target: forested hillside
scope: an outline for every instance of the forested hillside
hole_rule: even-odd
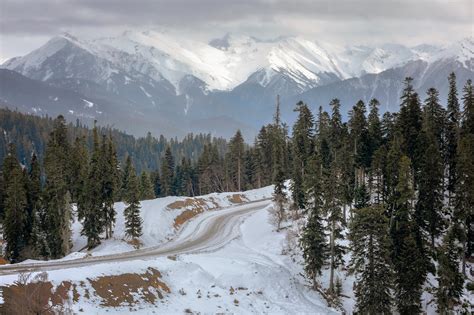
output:
[[[342,281],[336,273],[355,274],[356,311],[365,314],[386,314],[396,310],[401,314],[417,314],[421,312],[421,297],[429,291],[441,314],[453,311],[466,312],[469,307],[464,297],[472,286],[470,277],[473,246],[474,164],[474,102],[472,82],[468,79],[458,96],[455,73],[448,77],[450,89],[446,108],[441,107],[438,91],[431,87],[423,97],[414,91],[411,78],[406,78],[398,112],[379,115],[379,101],[373,98],[368,105],[360,101],[352,107],[347,123],[342,120],[341,104],[337,97],[331,101],[331,114],[320,108],[316,116],[304,102],[296,104],[297,119],[289,136],[288,126],[281,120],[278,100],[272,123],[262,127],[253,145],[246,145],[239,130],[229,142],[207,136],[188,137],[183,141],[147,138],[137,139],[106,128],[85,129],[79,125],[67,125],[62,116],[52,120],[2,110],[3,150],[11,140],[3,163],[0,196],[7,259],[14,262],[30,258],[61,258],[69,252],[71,204],[75,202],[89,250],[113,234],[115,216],[114,201],[123,200],[127,206],[125,211],[127,235],[135,241],[141,234],[140,201],[158,196],[181,195],[191,196],[222,191],[239,191],[274,184],[274,220],[278,232],[284,226],[289,229],[303,222],[303,229],[295,231],[299,245],[294,250],[303,256],[306,275],[313,288],[322,294],[332,307],[341,307]],[[328,286],[324,287],[320,278],[324,269],[329,269]],[[23,168],[17,156],[30,162]],[[290,178],[290,195],[284,186]],[[343,259],[349,253],[350,260]]]
[[[162,136],[154,137],[149,133],[144,137],[138,138],[120,131],[112,127],[99,127],[102,122],[98,121],[98,129],[99,134],[111,135],[116,146],[119,160],[124,162],[128,155],[132,156],[137,172],[156,170],[161,166],[161,157],[165,150],[169,146],[174,157],[178,160],[185,158],[195,162],[203,151],[205,144],[215,144],[220,155],[226,153],[226,139],[213,137],[209,134],[190,134],[182,139],[173,138],[169,139]],[[9,142],[15,144],[19,160],[25,164],[30,164],[33,151],[42,161],[45,151],[47,142],[54,125],[54,120],[50,117],[42,117],[26,114],[11,110],[0,108],[0,163],[6,157]],[[89,149],[93,146],[93,131],[78,120],[67,124],[67,138],[71,143],[78,137],[83,137]]]

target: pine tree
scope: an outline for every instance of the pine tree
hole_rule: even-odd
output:
[[[474,212],[471,210],[474,203],[474,176],[474,100],[472,84],[471,80],[468,80],[463,90],[463,107],[461,132],[459,146],[457,149],[457,174],[459,174],[459,180],[456,184],[455,189],[456,193],[454,215],[454,220],[466,228],[460,230],[458,240],[464,245],[463,266],[463,272],[465,275],[466,263],[466,258],[470,258],[474,250]]]
[[[418,195],[415,214],[418,225],[422,228],[427,231],[430,236],[432,250],[435,246],[435,238],[440,235],[444,227],[443,216],[443,207],[444,191],[443,182],[444,174],[443,161],[440,147],[443,139],[443,124],[444,116],[442,108],[438,101],[438,92],[434,89],[428,89],[428,97],[425,103],[423,118],[423,129],[419,136],[421,148],[419,149],[421,153],[420,164],[420,173],[418,183]]]
[[[460,243],[463,244],[464,251],[464,255],[462,255],[462,264],[463,274],[466,274],[466,258],[469,258],[473,251],[474,239],[473,223],[474,221],[472,207],[474,204],[474,133],[467,133],[462,136],[457,147],[457,153],[456,174],[458,175],[456,183],[455,198],[452,216],[452,220],[462,228],[457,229],[457,238]]]
[[[306,209],[308,216],[300,241],[300,245],[302,249],[305,263],[305,271],[307,276],[311,279],[314,289],[318,287],[317,276],[321,274],[321,270],[328,257],[328,244],[324,226],[323,225],[323,203],[321,175],[321,165],[320,158],[314,154],[308,163],[308,169],[305,176],[305,189],[307,196],[307,200]]]
[[[459,242],[456,239],[459,232],[456,230],[464,228],[455,223],[453,224],[444,237],[442,245],[438,249],[438,267],[437,274],[438,286],[435,295],[439,314],[447,314],[453,311],[455,306],[460,304],[460,299],[463,293],[464,278],[463,274],[459,271],[459,266],[460,256],[463,255],[463,249]]]
[[[23,251],[27,244],[27,226],[28,222],[27,197],[27,193],[25,187],[25,178],[21,167],[16,157],[16,152],[14,144],[10,144],[8,154],[4,162],[3,173],[9,175],[6,179],[6,185],[4,205],[5,209],[5,217],[3,221],[4,237],[7,243],[6,248],[6,258],[13,263],[20,262],[23,258]]]
[[[227,160],[227,170],[230,176],[230,180],[232,185],[232,190],[241,191],[244,186],[244,176],[245,172],[244,165],[244,153],[245,155],[244,140],[239,129],[231,139],[229,143],[229,149],[226,160]]]
[[[354,220],[351,222],[349,238],[351,242],[352,256],[350,264],[350,268],[351,272],[356,274],[355,291],[357,311],[362,314],[391,314],[391,307],[392,299],[391,295],[392,281],[392,274],[389,256],[389,244],[388,221],[385,215],[385,209],[380,205],[374,205],[361,208],[355,210]]]
[[[104,158],[100,149],[99,137],[96,125],[93,130],[93,146],[92,155],[90,160],[89,171],[86,188],[87,199],[85,207],[83,227],[81,234],[87,237],[87,246],[90,250],[100,244],[100,235],[104,229],[104,224],[103,205],[104,201],[103,190],[103,180],[105,175],[104,164]]]
[[[300,209],[304,208],[305,198],[303,187],[303,179],[305,176],[305,170],[307,166],[307,163],[313,151],[314,143],[313,145],[314,129],[314,118],[308,106],[302,102],[299,102],[296,106],[295,112],[298,112],[298,117],[293,127],[293,135],[292,144],[293,160],[292,183],[292,194],[294,206],[296,209]]]
[[[142,220],[140,216],[140,206],[139,195],[140,195],[138,179],[133,165],[128,180],[127,192],[125,202],[127,206],[124,210],[125,224],[125,232],[127,237],[131,238],[133,242],[135,242],[137,247],[139,246],[138,239],[142,234]]]
[[[155,197],[161,195],[161,185],[160,176],[158,171],[154,171],[153,173],[152,171],[151,179],[153,186],[154,193]]]
[[[422,292],[422,288],[427,276],[427,259],[424,255],[417,238],[417,227],[414,221],[414,210],[412,205],[414,197],[413,178],[410,159],[406,156],[402,156],[399,161],[398,180],[395,190],[394,211],[392,215],[390,229],[391,241],[392,245],[391,252],[391,258],[393,263],[395,274],[395,295],[397,308],[400,314],[418,314],[421,310],[420,300]]]
[[[457,96],[456,77],[454,72],[448,76],[449,86],[447,105],[446,139],[446,153],[447,175],[448,176],[447,185],[448,196],[450,199],[450,203],[452,206],[452,199],[455,193],[455,189],[457,182],[457,176],[456,172],[457,168],[456,163],[457,147],[459,140],[460,114],[460,108]]]
[[[30,169],[28,175],[26,188],[27,194],[28,211],[27,228],[27,241],[29,256],[36,259],[40,254],[38,249],[41,248],[40,243],[44,243],[44,239],[41,239],[39,234],[43,232],[41,229],[42,227],[39,218],[39,214],[41,211],[41,195],[42,191],[41,182],[41,170],[39,161],[35,153],[32,155]]]
[[[419,176],[418,175],[420,155],[418,151],[422,146],[420,145],[418,136],[422,128],[422,114],[421,107],[418,95],[413,91],[412,80],[411,78],[405,78],[405,87],[402,94],[399,116],[396,121],[396,130],[402,137],[402,152],[410,158],[414,170],[415,184]]]
[[[114,208],[114,203],[117,198],[117,194],[119,178],[119,172],[118,174],[119,167],[116,150],[111,135],[107,139],[104,135],[101,150],[102,172],[103,176],[101,182],[101,192],[103,204],[102,213],[103,218],[102,218],[104,227],[106,234],[106,239],[112,237],[114,224],[116,219],[116,212]]]
[[[174,171],[175,167],[174,160],[170,147],[167,147],[166,149],[164,158],[162,159],[161,172],[161,196],[169,196],[174,194],[173,188],[174,176]]]
[[[329,288],[328,290],[331,295],[335,296],[335,270],[344,264],[343,256],[345,252],[345,247],[339,242],[344,238],[342,233],[343,227],[342,207],[341,196],[340,171],[336,161],[333,161],[329,170],[323,170],[322,176],[323,180],[323,186],[322,190],[323,194],[323,212],[327,214],[328,219],[329,241],[329,245],[328,254],[330,262],[330,271]]]
[[[155,197],[153,186],[153,185],[147,172],[143,171],[141,174],[140,179],[140,200],[145,200],[154,199]]]
[[[468,79],[463,89],[463,103],[462,122],[462,126],[461,131],[463,135],[468,134],[474,134],[474,97],[472,81]]]
[[[54,127],[47,145],[44,162],[44,166],[46,179],[43,198],[45,210],[45,230],[48,231],[47,236],[48,247],[50,252],[51,258],[60,258],[67,254],[71,247],[71,220],[72,220],[68,179],[70,174],[70,146],[67,137],[67,130],[64,117],[59,115],[54,122]]]
[[[279,231],[281,227],[281,224],[285,217],[285,205],[287,201],[287,197],[285,191],[285,179],[283,169],[283,159],[282,159],[284,152],[283,143],[279,142],[274,144],[274,150],[276,151],[275,158],[275,171],[274,180],[275,186],[273,196],[274,205],[276,206],[275,213],[277,225],[277,231]]]
[[[72,172],[73,184],[71,189],[72,191],[72,200],[76,202],[77,206],[77,216],[79,220],[83,220],[85,211],[87,206],[86,203],[87,196],[86,187],[88,174],[89,162],[89,155],[85,140],[85,137],[76,137],[72,150],[73,159],[71,159],[72,167]]]
[[[368,117],[368,131],[370,142],[370,156],[372,161],[372,156],[377,149],[382,145],[382,124],[379,117],[379,108],[380,104],[377,99],[372,99],[369,104],[370,111]]]

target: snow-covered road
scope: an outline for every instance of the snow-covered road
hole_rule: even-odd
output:
[[[101,256],[91,256],[77,259],[55,260],[41,262],[27,263],[0,266],[0,276],[15,274],[22,272],[45,271],[61,269],[81,267],[103,263],[127,261],[139,259],[141,260],[163,256],[169,256],[183,254],[187,253],[210,252],[221,248],[239,236],[241,232],[240,225],[247,216],[259,210],[265,209],[271,202],[269,199],[263,199],[216,211],[210,211],[198,216],[186,224],[180,233],[170,242],[157,246],[148,247],[137,250],[120,253]]]

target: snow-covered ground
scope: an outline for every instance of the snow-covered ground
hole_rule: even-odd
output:
[[[143,314],[181,314],[187,312],[199,313],[272,314],[330,314],[339,312],[328,307],[318,293],[310,290],[302,273],[302,266],[296,263],[291,256],[282,254],[285,250],[286,244],[285,233],[277,233],[270,222],[269,213],[270,202],[260,203],[262,206],[246,215],[239,217],[239,221],[230,230],[232,240],[222,247],[212,247],[199,253],[164,257],[150,257],[126,261],[101,263],[96,265],[53,270],[48,270],[48,279],[56,289],[66,282],[71,283],[74,288],[69,290],[67,306],[75,313],[92,314],[126,314],[133,311]],[[186,238],[196,225],[205,225],[206,217],[210,217],[217,212],[231,212],[239,208],[239,201],[254,201],[271,197],[273,187],[267,187],[239,194],[231,193],[214,194],[199,197],[200,205],[204,205],[204,212],[189,220],[180,228],[175,226],[176,218],[185,211],[193,208],[188,199],[180,197],[168,197],[142,202],[142,217],[144,221],[142,243],[144,248],[161,244],[165,246],[170,238]],[[160,272],[160,280],[169,287],[170,293],[159,288],[151,289],[155,294],[161,293],[164,297],[153,302],[146,298],[145,289],[129,293],[132,303],[128,300],[117,306],[109,306],[110,302],[99,292],[97,286],[101,278],[133,274],[145,279],[152,269]],[[74,222],[74,252],[61,260],[70,260],[90,255],[97,256],[113,254],[134,250],[124,239],[123,204],[118,203],[116,207],[118,214],[114,237],[88,253],[80,250],[85,245],[85,240],[80,234],[80,223]],[[0,286],[11,285],[17,278],[17,274],[0,276]],[[117,289],[112,286],[108,289],[113,298],[120,299]],[[120,284],[121,288],[128,286],[126,282]],[[229,207],[229,210],[213,210]]]

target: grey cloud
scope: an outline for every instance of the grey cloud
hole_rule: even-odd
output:
[[[324,37],[326,41],[346,42],[354,40],[366,41],[396,38],[396,40],[408,42],[424,38],[428,42],[444,40],[451,34],[458,36],[472,36],[473,18],[473,2],[468,0],[340,0],[168,0],[35,0],[0,0],[0,46],[8,45],[7,40],[19,36],[38,37],[52,36],[65,31],[76,33],[90,32],[97,35],[114,30],[158,28],[164,26],[172,29],[215,34],[236,31],[243,31],[256,34],[283,35],[294,34]],[[9,48],[0,47],[4,56]]]

